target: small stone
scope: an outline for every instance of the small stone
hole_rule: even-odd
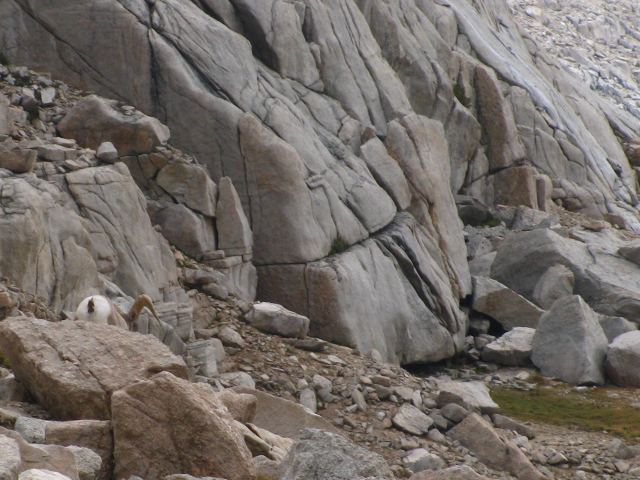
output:
[[[218,333],[218,337],[222,342],[224,346],[227,346],[241,349],[245,347],[246,343],[240,334],[231,328],[225,325]]]
[[[398,413],[392,419],[393,424],[398,428],[410,434],[419,436],[428,432],[434,422],[431,418],[415,407],[408,404],[404,404],[398,409]]]
[[[119,156],[117,150],[114,145],[110,142],[103,142],[98,148],[96,152],[96,157],[106,163],[115,163]]]
[[[314,413],[318,412],[317,411],[317,402],[316,395],[313,389],[309,388],[305,388],[300,394],[300,404],[304,406]]]
[[[444,468],[445,462],[438,456],[428,452],[425,448],[418,448],[413,450],[405,457],[402,460],[411,471],[415,473],[427,470],[438,470]]]
[[[454,423],[458,423],[462,421],[468,414],[468,410],[461,406],[454,403],[449,404],[444,406],[441,410],[442,416]]]
[[[48,87],[40,90],[40,95],[42,106],[47,107],[53,105],[56,98],[56,89],[53,87]]]

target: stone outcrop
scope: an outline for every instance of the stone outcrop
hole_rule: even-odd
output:
[[[117,327],[81,322],[64,321],[59,323],[39,322],[20,317],[3,321],[0,325],[0,348],[9,359],[16,376],[26,387],[38,402],[47,408],[56,418],[64,420],[87,419],[110,419],[110,398],[113,392],[139,380],[143,380],[161,371],[169,371],[183,378],[188,378],[187,367],[182,359],[174,355],[154,337],[136,334]],[[74,402],[69,401],[70,397],[76,398]]]

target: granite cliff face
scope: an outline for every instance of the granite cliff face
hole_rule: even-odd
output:
[[[258,270],[258,298],[277,302],[311,318],[311,333],[368,352],[376,348],[385,361],[407,363],[436,361],[462,351],[467,320],[458,303],[472,291],[462,227],[456,208],[456,195],[470,195],[488,204],[522,205],[546,211],[551,199],[570,210],[623,223],[638,231],[636,178],[619,140],[630,141],[638,136],[637,120],[573,79],[527,37],[523,37],[502,0],[452,1],[276,0],[120,0],[43,2],[36,0],[6,0],[0,3],[0,50],[11,62],[44,68],[74,85],[129,103],[169,125],[174,143],[206,165],[216,185],[224,176],[232,179],[254,235],[253,261]]]

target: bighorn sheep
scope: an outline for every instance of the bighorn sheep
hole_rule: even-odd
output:
[[[156,312],[151,298],[147,295],[143,294],[138,296],[127,314],[123,314],[119,307],[106,297],[101,295],[95,295],[88,297],[81,301],[76,311],[75,319],[88,321],[96,323],[118,326],[132,331],[133,324],[140,314],[143,308],[147,307],[158,321],[160,321]]]

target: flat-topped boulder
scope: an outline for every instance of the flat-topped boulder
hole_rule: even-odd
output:
[[[0,325],[0,349],[9,360],[17,379],[22,382],[39,404],[45,407],[56,419],[63,420],[90,419],[107,420],[111,417],[110,399],[112,392],[167,370],[180,378],[188,378],[188,371],[183,359],[175,355],[154,336],[140,334],[116,327],[85,322],[64,321],[57,323],[33,320],[25,317],[5,319]]]

